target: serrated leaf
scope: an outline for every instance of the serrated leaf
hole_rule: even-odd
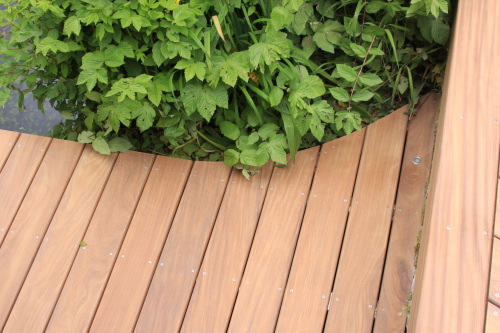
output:
[[[292,22],[294,17],[287,8],[280,6],[276,6],[272,9],[271,16],[271,20],[270,20],[268,25],[267,26],[267,31],[273,31],[271,30],[277,31],[281,30],[284,26]]]
[[[64,24],[63,33],[69,37],[71,37],[72,32],[73,33],[77,36],[79,35],[81,30],[81,26],[80,19],[75,16],[71,16],[66,20]]]
[[[344,26],[340,22],[331,20],[327,20],[316,32],[313,37],[313,39],[319,47],[325,51],[332,53],[334,52],[335,46],[340,44],[342,37],[341,32],[345,31]]]
[[[362,102],[370,100],[374,95],[373,93],[366,90],[359,90],[361,91],[356,91],[352,97],[352,100],[355,102]]]
[[[198,111],[202,117],[209,121],[214,113],[217,106],[224,108],[228,108],[228,96],[226,88],[222,85],[218,85],[215,89],[207,85],[203,86],[197,83],[195,84],[187,84],[181,96],[186,113],[190,115],[196,111]]]
[[[246,165],[257,166],[257,150],[255,149],[245,149],[247,150],[243,150],[240,154],[240,159],[241,163]]]
[[[364,47],[360,45],[354,43],[350,43],[350,47],[353,52],[360,58],[364,58],[366,55],[366,51]]]
[[[95,133],[91,131],[82,131],[78,136],[77,141],[81,143],[92,143],[93,140],[94,142],[95,134]]]
[[[271,65],[280,59],[282,55],[287,57],[290,52],[290,45],[285,33],[281,32],[268,32],[262,36],[260,41],[252,45],[248,50],[249,61],[253,67],[252,69],[256,69],[259,65],[261,67],[261,71],[263,71],[265,65]]]
[[[359,130],[361,129],[361,117],[359,113],[354,111],[339,111],[336,116],[335,123],[337,130],[343,129],[348,136],[354,129]]]
[[[248,136],[248,140],[247,144],[249,145],[252,145],[257,142],[259,141],[260,137],[258,133],[259,132],[253,132]]]
[[[236,150],[232,149],[227,149],[224,153],[224,163],[227,165],[231,167],[238,163],[240,158],[239,154]]]
[[[313,116],[312,118],[311,116],[310,126],[309,124],[311,132],[318,141],[321,141],[324,135],[324,131],[325,127],[324,124],[322,124],[319,118]]]
[[[343,102],[348,102],[350,98],[350,96],[348,92],[343,88],[339,87],[333,87],[335,88],[330,88],[329,90],[332,96],[337,100]]]
[[[368,87],[370,87],[378,85],[382,83],[383,82],[381,78],[375,74],[369,73],[362,73],[359,78],[359,82],[364,85]]]
[[[111,152],[124,152],[132,148],[133,148],[133,146],[127,139],[119,137],[117,137],[109,141],[109,147]]]
[[[269,96],[269,100],[271,108],[272,107],[279,105],[284,95],[284,94],[283,90],[276,86],[273,86],[270,91]]]
[[[222,133],[225,136],[232,140],[237,140],[240,135],[240,131],[237,125],[231,122],[227,121],[223,121],[219,126]]]
[[[298,84],[296,88],[296,92],[299,97],[315,98],[323,95],[326,91],[323,81],[319,77],[315,75],[310,75],[303,81]]]
[[[0,106],[1,106],[5,105],[10,98],[11,97],[11,93],[10,89],[5,89],[0,90]]]
[[[450,34],[450,26],[440,19],[437,19],[432,22],[431,31],[431,35],[434,41],[442,45],[446,44],[449,38]]]
[[[357,72],[351,67],[349,65],[343,64],[338,64],[336,67],[339,75],[344,79],[348,81],[349,82],[353,82],[355,81],[357,76]]]
[[[264,140],[266,140],[271,137],[275,135],[277,135],[276,134],[280,127],[278,125],[271,123],[267,123],[265,124],[259,128],[258,133],[259,136]]]
[[[78,85],[85,84],[86,84],[88,92],[89,91],[90,91],[94,88],[98,81],[102,83],[107,84],[108,82],[107,72],[104,68],[100,68],[96,70],[95,69],[91,69],[82,71],[78,77],[77,83]]]
[[[142,107],[132,111],[132,118],[136,118],[136,123],[140,130],[142,132],[150,128],[153,124],[154,119],[156,115],[156,113],[154,109],[147,103],[143,103]]]
[[[311,110],[313,114],[317,116],[320,120],[326,123],[332,123],[334,120],[334,111],[332,107],[324,100],[320,100],[322,101],[316,102],[312,105],[311,106]]]
[[[45,56],[50,52],[57,53],[58,51],[63,52],[69,52],[69,48],[67,44],[64,42],[55,39],[51,37],[45,37],[45,38],[38,42],[36,46],[36,51],[37,53],[41,53]]]
[[[94,150],[102,154],[106,155],[110,155],[111,151],[109,146],[105,139],[102,137],[97,137],[92,143],[92,148],[93,146]]]
[[[273,161],[282,164],[287,164],[285,148],[287,148],[285,135],[281,134],[277,134],[270,138],[268,142],[264,142],[259,145],[259,150],[265,150]]]
[[[250,71],[250,66],[248,56],[248,52],[244,51],[245,52],[237,52],[230,55],[226,60],[222,66],[220,72],[220,76],[223,82],[233,87],[235,86],[238,77],[247,82],[249,78],[248,74]]]
[[[158,106],[160,104],[163,94],[161,87],[157,85],[152,82],[151,84],[147,86],[148,99],[153,105]]]
[[[159,41],[155,43],[152,48],[152,54],[153,60],[158,67],[160,67],[166,59],[166,58],[161,51],[161,44],[163,44]]]

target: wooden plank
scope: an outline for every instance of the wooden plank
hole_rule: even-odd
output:
[[[0,296],[0,329],[3,327],[29,270],[30,266],[43,239],[47,229],[60,201],[66,187],[84,148],[83,144],[55,139],[51,143],[31,185],[13,222],[11,228],[13,232],[7,235],[0,251]]]
[[[322,147],[311,193],[316,196],[309,199],[300,234],[299,239],[279,316],[276,332],[321,332],[323,328],[328,306],[332,284],[334,278],[348,214],[365,134],[365,129],[348,136],[326,143]]]
[[[228,325],[240,282],[263,204],[272,172],[272,163],[267,163],[259,174],[252,176],[250,181],[246,180],[239,170],[234,169],[232,174],[204,257],[182,326],[182,332],[218,332],[225,331]]]
[[[0,130],[0,172],[2,171],[3,167],[16,143],[20,135],[20,133],[2,130]]]
[[[11,153],[0,174],[0,245],[1,247],[6,234],[10,231],[10,227],[13,220],[44,156],[47,148],[51,141],[50,138],[34,136],[26,134],[22,134],[17,141],[15,146]]]
[[[49,323],[46,332],[86,332],[89,328],[113,266],[127,229],[136,207],[155,158],[153,155],[129,151],[118,156],[116,163],[83,240],[87,243],[77,255]]]
[[[296,157],[296,162],[285,168],[275,168],[270,184],[262,213],[253,243],[229,326],[229,332],[269,332],[273,330],[276,324],[281,303],[297,240],[310,187],[314,173],[319,147],[316,147],[299,152]],[[311,197],[311,201],[318,198]]]
[[[437,142],[427,207],[409,328],[413,332],[484,332],[491,251],[500,144],[500,83],[497,78],[500,74],[500,68],[490,66],[492,59],[497,59],[500,49],[498,38],[500,31],[500,2],[496,0],[459,0],[455,28],[446,74],[445,87],[441,107]]]
[[[94,151],[91,147],[87,145],[78,163],[45,236],[8,319],[3,332],[42,332],[46,326],[74,259],[80,242],[91,218],[114,163],[117,154],[109,156],[102,155]]]
[[[150,283],[156,264],[178,205],[192,165],[191,161],[159,156],[157,157],[122,245],[102,297],[90,329],[91,332],[132,332]]]
[[[491,302],[497,306],[500,306],[500,240],[494,236],[493,241],[492,257],[491,266],[491,271],[490,280],[489,293],[488,297],[490,302]]]
[[[179,330],[190,298],[198,271],[224,195],[231,169],[222,163],[204,162],[195,162],[190,179],[184,192],[169,234],[162,252],[135,329],[136,332],[173,332]],[[158,309],[164,309],[160,313]]]
[[[497,199],[495,211],[495,229],[494,233],[495,237],[500,238],[500,179],[497,183]]]
[[[374,329],[374,333],[399,332],[404,332],[406,324],[406,314],[404,310],[411,293],[412,282],[415,271],[415,249],[422,222],[422,214],[425,198],[425,186],[428,180],[430,172],[434,145],[434,131],[439,98],[439,94],[431,94],[420,98],[425,101],[418,109],[417,115],[411,118],[409,122],[404,155],[393,219],[383,276]],[[419,158],[420,162],[416,165],[415,158]]]
[[[500,332],[500,308],[491,303],[488,303],[486,320],[486,324],[485,333],[496,333]]]
[[[349,216],[334,284],[330,309],[325,327],[325,332],[371,332],[388,240],[403,151],[408,119],[405,114],[407,106],[397,111],[392,115],[376,122],[368,127],[365,140]]]

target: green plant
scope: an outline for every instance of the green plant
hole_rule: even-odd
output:
[[[446,57],[446,44],[449,34],[448,4],[446,0],[381,1],[377,0],[213,0],[118,0],[37,0],[3,1],[2,24],[11,27],[0,44],[0,52],[4,54],[0,72],[0,103],[15,93],[21,102],[26,91],[18,88],[23,82],[37,99],[41,109],[46,98],[68,120],[52,130],[55,137],[90,143],[101,153],[134,149],[194,159],[223,160],[229,165],[238,165],[248,173],[248,166],[261,166],[270,159],[279,164],[287,164],[286,152],[293,158],[298,150],[351,132],[381,117],[408,100],[414,106],[420,92],[434,88],[440,83]]]

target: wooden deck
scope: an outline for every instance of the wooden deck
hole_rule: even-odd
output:
[[[134,152],[102,156],[81,144],[4,131],[0,131],[0,325],[4,332],[207,332],[311,332],[324,330],[328,332],[405,332],[406,306],[414,274],[414,249],[420,227],[425,185],[430,171],[438,96],[431,95],[410,122],[404,108],[363,130],[319,147],[298,152],[296,164],[283,168],[268,165],[250,181],[221,163],[194,162]],[[414,163],[414,157],[420,157],[421,163]]]

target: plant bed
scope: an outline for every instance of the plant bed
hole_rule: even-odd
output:
[[[270,159],[277,163],[286,164],[288,152],[292,160],[297,151],[347,134],[386,115],[403,104],[416,104],[419,94],[440,87],[446,60],[449,31],[448,4],[447,0],[381,1],[354,0],[286,1],[266,1],[252,0],[210,1],[206,0],[120,1],[95,0],[83,1],[22,1],[14,3],[2,2],[8,8],[1,12],[4,24],[12,27],[0,44],[0,51],[4,56],[0,71],[0,103],[15,94],[22,100],[26,91],[32,92],[41,106],[46,99],[68,120],[52,129],[54,137],[89,143],[103,154],[131,149],[199,160],[224,160],[226,164],[239,166],[248,175],[250,166],[261,166]],[[15,88],[21,83],[27,84],[27,90]]]

